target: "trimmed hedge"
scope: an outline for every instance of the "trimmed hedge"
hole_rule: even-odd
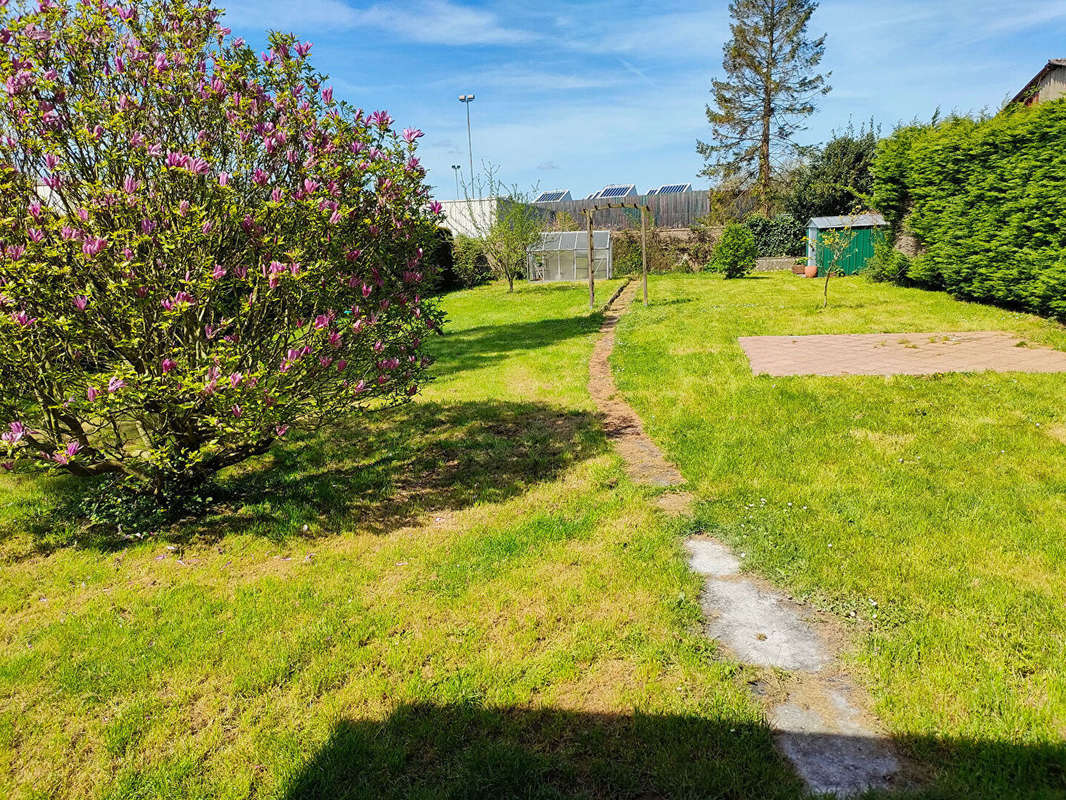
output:
[[[897,232],[903,228],[914,234],[923,249],[906,267],[905,279],[921,285],[945,289],[960,297],[1017,307],[1066,319],[1066,101],[1056,101],[1029,108],[1011,108],[990,119],[952,118],[932,125],[902,127],[880,144],[874,164],[874,203]]]
[[[771,218],[756,214],[748,216],[744,221],[754,236],[759,257],[799,256],[804,252],[806,241],[806,232],[801,222],[788,213],[780,213]]]

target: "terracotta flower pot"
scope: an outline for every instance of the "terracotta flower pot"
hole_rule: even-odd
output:
[[[805,277],[809,278],[813,278],[817,277],[818,273],[818,267],[813,265],[807,265],[804,270]]]

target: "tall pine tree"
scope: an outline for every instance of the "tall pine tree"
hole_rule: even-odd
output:
[[[774,167],[797,150],[793,136],[804,129],[802,119],[815,111],[814,99],[831,91],[825,75],[816,71],[824,53],[825,34],[815,39],[808,38],[807,25],[818,4],[815,0],[733,0],[730,4],[732,38],[723,46],[725,79],[711,81],[715,104],[705,109],[712,128],[711,142],[697,142],[697,149],[707,162],[701,174],[717,179],[721,185],[746,190],[754,186],[759,207],[768,216],[772,213]]]

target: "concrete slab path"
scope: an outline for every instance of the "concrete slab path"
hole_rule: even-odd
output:
[[[788,758],[811,792],[845,797],[876,789],[889,789],[902,783],[903,765],[892,743],[869,710],[870,702],[861,689],[841,670],[832,621],[797,603],[777,588],[742,572],[740,560],[724,543],[702,536],[690,538],[686,543],[691,568],[705,579],[702,602],[708,634],[740,661],[769,670],[784,671],[784,690],[769,701],[768,716],[779,751]],[[609,307],[590,364],[590,392],[601,413],[608,436],[622,456],[634,482],[666,487],[682,487],[684,478],[645,433],[638,416],[618,393],[608,361],[614,345],[616,324],[636,295],[636,283],[630,283]],[[685,492],[663,494],[663,509],[684,514],[693,499]]]
[[[1000,331],[738,337],[738,342],[748,357],[753,373],[775,376],[812,375],[832,376],[853,375],[921,375],[955,372],[1066,372],[1066,353],[1022,341],[1011,333]]]

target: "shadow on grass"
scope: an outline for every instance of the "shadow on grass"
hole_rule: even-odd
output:
[[[453,332],[446,330],[443,337],[433,339],[431,343],[432,353],[436,361],[431,371],[431,375],[442,376],[483,367],[513,355],[556,344],[567,339],[586,336],[599,330],[602,320],[600,313],[569,317],[480,326]]]
[[[444,403],[420,402],[340,421],[316,434],[279,442],[269,453],[223,473],[214,489],[214,507],[205,517],[185,519],[151,535],[176,544],[215,540],[231,534],[252,533],[279,541],[295,536],[318,536],[355,529],[382,534],[415,520],[422,513],[458,510],[480,502],[498,502],[519,495],[533,485],[555,479],[565,468],[605,451],[607,443],[595,416],[539,403],[474,402]],[[80,501],[94,491],[95,484],[86,480],[43,478],[48,482],[47,501],[29,492],[0,528],[0,540],[17,531],[27,533],[33,545],[22,556],[41,555],[72,544],[110,552],[138,541],[104,525],[86,530],[79,516]]]
[[[488,708],[476,705],[425,705],[402,705],[383,722],[341,721],[328,741],[288,785],[284,800],[422,798],[555,800],[559,798],[797,798],[801,787],[774,749],[767,729],[753,725],[688,716],[622,715],[575,712],[552,709]]]
[[[769,729],[749,722],[681,715],[583,713],[556,709],[488,708],[475,704],[447,705],[401,705],[383,722],[343,721],[336,725],[329,740],[287,785],[284,800],[379,798],[422,798],[554,800],[560,798],[744,798],[763,800],[807,797],[799,780],[774,748]],[[919,775],[898,776],[894,790],[871,792],[863,797],[957,798],[1053,798],[1066,790],[1066,744],[1028,745],[967,740],[942,740],[925,737],[900,741],[901,748],[929,766]],[[802,746],[830,753],[854,748],[854,737],[808,733]]]

